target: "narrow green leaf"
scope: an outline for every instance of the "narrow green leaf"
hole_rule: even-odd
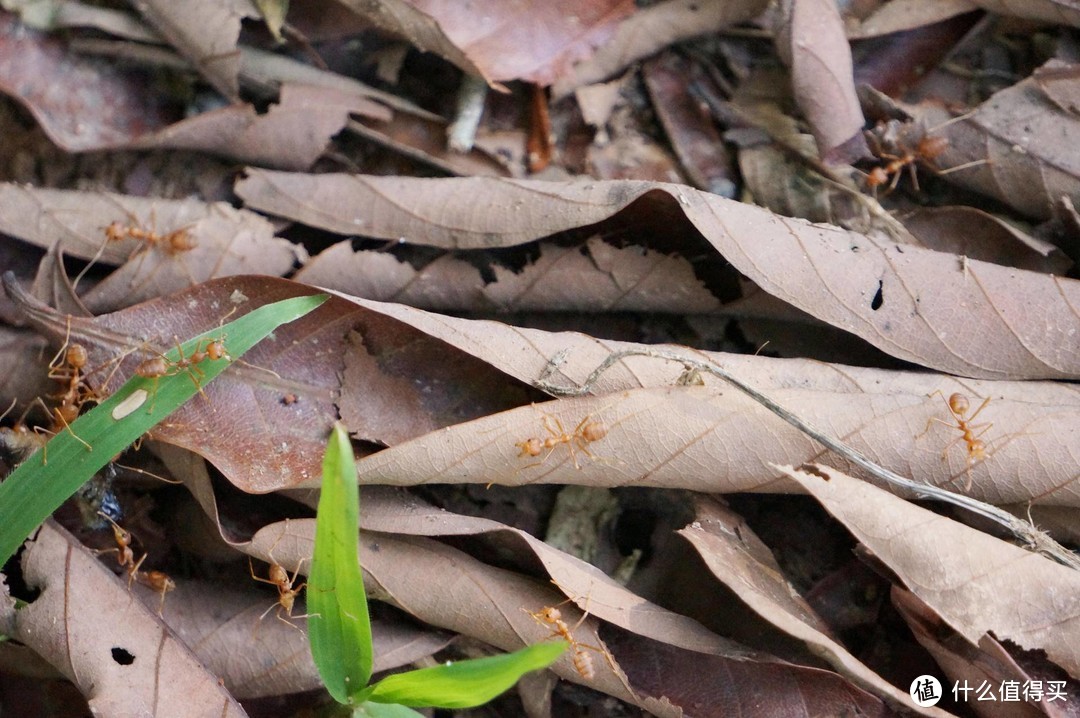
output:
[[[331,435],[324,460],[322,487],[317,511],[315,546],[307,590],[310,644],[315,663],[331,696],[340,703],[355,703],[354,698],[366,688],[372,672],[373,652],[367,602],[360,566],[358,523],[359,501],[355,461],[349,437],[343,426],[338,422]]]
[[[550,666],[569,646],[567,642],[560,640],[531,645],[512,653],[446,664],[388,676],[374,685],[365,697],[369,701],[419,707],[459,708],[475,707],[491,700],[512,686],[525,673]]]
[[[109,398],[71,424],[71,431],[60,432],[46,444],[48,463],[44,464],[41,450],[27,459],[0,485],[0,567],[8,560],[31,533],[84,483],[116,456],[165,417],[194,396],[199,389],[185,371],[159,378],[155,388],[153,379],[133,377]],[[202,338],[228,336],[227,348],[232,358],[237,358],[281,325],[303,316],[323,303],[327,294],[295,298],[260,307],[229,324],[193,338],[181,346],[188,356]],[[225,358],[199,363],[203,373],[198,383],[204,386],[228,367],[230,362]],[[121,418],[115,419],[112,412],[135,392],[146,392],[146,400]],[[176,349],[165,354],[174,362],[180,358]],[[90,445],[90,450],[71,433]]]
[[[396,704],[383,703],[365,702],[354,709],[352,713],[352,718],[424,718],[422,714],[408,707]]]

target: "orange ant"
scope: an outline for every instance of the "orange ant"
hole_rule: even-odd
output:
[[[952,393],[946,401],[942,392],[938,390],[929,396],[941,395],[953,419],[953,423],[934,417],[928,420],[926,429],[921,436],[928,432],[932,423],[937,423],[957,429],[963,433],[948,444],[942,452],[942,460],[946,460],[949,449],[958,442],[965,441],[967,448],[967,475],[964,488],[970,490],[972,481],[969,470],[977,463],[987,458],[986,445],[980,437],[992,427],[992,423],[972,425],[973,421],[990,402],[990,397],[985,398],[979,407],[969,416],[970,403],[967,397],[959,393]],[[983,429],[979,433],[975,434],[975,429]]]
[[[205,374],[198,365],[207,359],[214,360],[225,359],[232,362],[232,357],[228,354],[223,339],[204,339],[199,341],[190,355],[185,355],[178,339],[174,337],[179,358],[174,360],[160,354],[142,362],[134,369],[137,376],[154,380],[151,405],[148,411],[152,413],[156,397],[157,383],[160,378],[178,374],[185,370],[201,394],[202,392],[200,380]]]
[[[119,221],[115,221],[103,228],[105,240],[94,256],[73,282],[73,286],[77,286],[83,277],[97,261],[110,243],[118,243],[128,238],[143,243],[129,257],[139,254],[143,255],[139,262],[140,266],[146,254],[151,248],[155,247],[168,257],[175,257],[198,247],[198,243],[191,235],[186,226],[161,235],[155,230],[147,230],[137,225],[138,221],[131,213],[127,213],[131,223],[127,225]],[[154,217],[154,210],[151,209],[151,224],[156,224]]]
[[[167,256],[173,256],[195,249],[198,245],[194,238],[189,234],[186,227],[178,229],[164,235],[159,234],[152,230],[147,230],[131,225],[126,226],[117,220],[107,226],[104,230],[107,242],[117,242],[129,238],[143,242],[146,247],[159,247]]]
[[[591,655],[587,653],[585,649],[596,651],[604,655],[610,665],[614,668],[614,664],[610,655],[606,650],[577,641],[573,634],[579,628],[589,615],[586,600],[586,608],[580,619],[571,628],[562,617],[562,612],[556,607],[545,607],[537,612],[532,612],[522,609],[540,624],[554,629],[550,637],[558,637],[566,641],[570,646],[573,653],[573,664],[576,671],[586,680],[592,680],[595,676],[595,670]]]
[[[545,413],[543,421],[545,428],[550,435],[546,438],[530,438],[514,444],[520,449],[519,457],[538,457],[546,448],[547,454],[536,465],[543,463],[559,444],[566,444],[576,469],[581,469],[577,456],[577,451],[581,451],[591,458],[596,458],[587,448],[588,444],[604,438],[608,432],[607,425],[600,421],[590,421],[591,414],[582,419],[572,433],[567,433],[559,419]],[[553,419],[557,429],[550,424]]]
[[[882,160],[889,161],[882,167],[875,167],[867,174],[866,185],[876,193],[878,187],[888,184],[887,193],[895,190],[905,166],[908,170],[914,189],[920,191],[916,169],[916,163],[929,165],[947,149],[949,143],[947,137],[924,135],[918,142],[913,151],[905,138],[903,131],[898,131],[894,122],[887,125],[880,125],[874,130],[866,133],[875,155]],[[895,149],[896,153],[887,152],[883,146],[883,142]]]
[[[306,581],[294,586],[299,575],[303,559],[299,562],[294,573],[290,578],[286,569],[276,562],[271,555],[271,560],[267,578],[258,577],[254,572],[253,565],[249,556],[249,571],[252,578],[256,581],[273,585],[278,589],[279,594],[277,602],[269,607],[259,617],[260,622],[272,610],[277,609],[276,618],[299,630],[298,626],[290,622],[287,618],[306,618],[315,614],[308,614],[293,616],[292,612],[298,595],[306,587]],[[280,614],[284,611],[286,619]]]
[[[166,593],[175,589],[175,583],[166,573],[159,571],[139,571],[149,553],[144,553],[136,562],[134,558],[134,552],[131,546],[133,538],[131,532],[125,529],[104,512],[98,511],[98,515],[107,520],[111,526],[116,544],[115,548],[98,551],[98,553],[117,552],[117,562],[127,575],[127,585],[130,592],[132,583],[136,581],[153,589],[159,593],[160,597],[158,615],[162,614]]]

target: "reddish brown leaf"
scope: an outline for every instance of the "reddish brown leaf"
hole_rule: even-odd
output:
[[[622,22],[613,37],[589,59],[574,66],[571,72],[553,84],[552,93],[553,99],[560,99],[579,87],[608,79],[638,61],[654,54],[668,46],[696,36],[707,35],[723,28],[754,18],[764,10],[767,3],[760,0],[740,0],[736,2],[701,2],[697,0],[669,0],[641,10]]]
[[[208,458],[240,488],[258,494],[319,476],[326,435],[336,414],[334,400],[339,387],[345,334],[354,321],[354,308],[342,300],[332,299],[301,321],[288,324],[255,348],[218,379],[154,430],[154,438],[188,448]],[[93,319],[56,314],[23,293],[16,299],[30,322],[58,345],[67,337],[82,344],[89,353],[88,367],[102,367],[91,376],[100,391],[116,390],[147,355],[136,350],[149,346],[158,352],[168,348],[176,338],[185,339],[218,326],[235,312],[242,314],[262,304],[313,292],[304,286],[270,278],[247,277],[205,284],[187,291]],[[107,388],[99,385],[125,353]],[[290,393],[300,400],[289,404],[282,400]]]

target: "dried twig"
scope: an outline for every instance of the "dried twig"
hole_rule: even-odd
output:
[[[732,375],[715,363],[702,361],[664,350],[651,349],[647,350],[628,350],[611,353],[579,386],[569,388],[549,382],[563,357],[553,358],[535,383],[536,387],[555,396],[579,396],[589,393],[602,374],[615,364],[630,356],[644,356],[681,363],[686,368],[685,379],[697,373],[711,374],[731,384],[822,445],[890,485],[905,489],[922,498],[928,498],[950,503],[987,518],[1002,525],[1030,548],[1074,569],[1080,570],[1080,558],[1030,523],[990,504],[934,486],[919,483],[901,476],[877,464],[844,443],[827,435],[778,404],[761,392]],[[679,383],[693,383],[688,380]]]

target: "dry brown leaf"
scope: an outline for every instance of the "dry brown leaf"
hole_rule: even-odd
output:
[[[846,164],[870,154],[861,133],[865,122],[855,89],[850,48],[845,37],[843,23],[834,0],[784,0],[777,16],[777,25],[774,29],[776,49],[781,59],[789,69],[795,98],[815,137],[819,154],[827,164]]]
[[[197,284],[215,277],[242,273],[277,275],[290,271],[294,263],[307,258],[301,247],[275,237],[272,224],[252,212],[235,209],[225,202],[207,203],[193,199],[177,200],[154,199],[107,193],[40,189],[3,182],[0,186],[0,203],[9,210],[0,217],[0,231],[48,250],[59,243],[67,255],[111,265],[127,264],[81,298],[87,307],[96,312],[106,311]],[[179,231],[196,245],[193,249],[172,255],[160,244],[148,249],[145,241],[129,237],[116,241],[107,241],[105,229],[115,222],[122,228],[154,232],[160,237]]]
[[[489,519],[460,515],[420,503],[414,498],[386,488],[373,486],[363,489],[360,524],[364,530],[403,535],[433,537],[470,536],[487,540],[501,555],[512,555],[523,561],[526,556],[535,557],[557,586],[575,603],[595,616],[634,633],[692,650],[707,652],[721,652],[731,647],[729,642],[713,634],[691,619],[671,612],[639,597],[590,564],[555,548],[525,532]]]
[[[1032,77],[1049,99],[1059,106],[1062,110],[1074,114],[1080,114],[1080,66],[1074,65],[1053,65],[1049,64],[1035,70]]]
[[[906,228],[927,248],[1006,266],[1011,266],[1037,272],[1059,275],[1065,275],[1073,263],[1054,245],[1035,238],[1001,218],[972,207],[954,206],[921,209],[900,218]]]
[[[976,0],[891,0],[891,2],[878,3],[870,14],[862,17],[856,17],[851,14],[845,15],[845,29],[849,40],[870,38],[914,29],[937,23],[967,12],[977,9]]]
[[[408,4],[430,17],[452,42],[481,70],[480,74],[491,81],[523,80],[548,86],[567,72],[572,63],[590,57],[594,48],[604,45],[611,37],[620,21],[634,12],[636,3],[626,0],[564,0],[550,3],[508,2],[493,1],[464,4],[441,2],[437,0],[409,0]],[[423,50],[425,45],[415,42]]]
[[[255,581],[240,586],[224,585],[220,582],[177,581],[177,588],[166,596],[164,620],[177,637],[185,643],[211,672],[222,679],[230,692],[240,700],[319,689],[322,683],[311,656],[305,619],[278,620],[273,609],[261,620],[260,615],[275,605],[276,596],[272,589],[259,590]],[[448,643],[449,636],[373,616],[372,622],[375,671],[389,670],[430,656]],[[151,596],[151,606],[156,609],[156,596]],[[293,613],[302,614],[302,602]],[[257,574],[265,568],[255,567]]]
[[[1044,680],[1053,676],[1034,676],[1024,671],[997,640],[988,635],[983,636],[977,648],[954,631],[928,606],[914,594],[897,586],[892,587],[892,600],[898,611],[910,627],[914,636],[929,652],[957,689],[956,696],[977,714],[989,718],[1035,718],[1039,716],[1051,716],[1055,718],[1075,718],[1077,712],[1062,705],[1065,701],[1052,702],[1044,698],[1038,701],[1018,700],[988,702],[989,695],[1000,696],[1007,680],[1013,682],[1020,699],[1026,698],[1020,688],[1030,686],[1031,679]],[[965,701],[961,689],[964,685],[973,689]]]
[[[1011,641],[1026,650],[1044,649],[1048,658],[1075,677],[1080,675],[1080,573],[1047,558],[923,509],[873,486],[821,465],[815,475],[788,468],[782,470],[810,493],[913,592],[956,631],[977,646],[985,633]]]
[[[360,482],[411,485],[431,483],[496,483],[500,484],[561,483],[606,487],[649,486],[712,492],[786,492],[793,489],[769,463],[833,460],[802,434],[757,403],[732,388],[672,387],[629,391],[597,397],[560,400],[514,410],[434,432],[359,460]],[[995,400],[981,417],[994,422],[992,433],[987,433],[990,457],[968,469],[966,448],[952,442],[960,432],[934,423],[924,435],[928,420],[949,416],[943,401],[920,394],[863,395],[826,393],[799,389],[776,389],[767,392],[775,402],[896,473],[993,503],[1031,502],[1080,506],[1076,461],[1066,437],[1080,433],[1080,408],[1076,404],[1038,407],[1025,401]],[[607,434],[592,442],[567,438],[582,430],[583,423],[601,422]],[[555,436],[556,442],[536,457],[522,455],[521,443],[534,438],[541,441]],[[1036,468],[1030,457],[1039,455],[1041,462]]]
[[[480,639],[503,650],[517,650],[525,644],[548,639],[551,632],[526,613],[559,604],[565,598],[549,583],[485,564],[459,550],[430,539],[360,531],[360,559],[369,596],[393,604],[426,623]],[[265,561],[273,551],[274,560],[291,571],[302,559],[306,564],[312,555],[315,527],[312,518],[267,525],[257,533],[244,550]],[[577,674],[568,651],[551,668],[562,677],[636,704],[636,699],[613,668],[598,656],[592,661],[597,673],[590,681]],[[574,634],[577,641],[600,647],[596,632],[599,620],[589,616]],[[574,605],[560,605],[564,621],[573,626],[582,615]]]
[[[733,157],[721,138],[714,121],[690,89],[693,83],[704,82],[702,68],[671,51],[667,51],[657,58],[644,64],[642,70],[643,78],[654,109],[684,170],[695,187],[729,198],[736,197],[737,189]]]
[[[618,213],[621,221],[633,222],[635,216],[680,213],[742,273],[767,292],[828,323],[855,334],[893,356],[949,373],[986,378],[1080,378],[1080,282],[1019,270],[916,247],[908,247],[832,227],[782,218],[756,207],[734,202],[683,186],[636,182],[551,183],[477,178],[437,180],[330,175],[310,176],[252,170],[236,189],[249,205],[335,231],[454,248],[507,246],[607,219]],[[1040,306],[1040,322],[1029,322],[1029,307]]]
[[[76,152],[123,144],[134,135],[167,125],[171,115],[158,94],[147,92],[145,76],[136,72],[122,70],[110,61],[74,55],[60,38],[31,29],[19,22],[15,14],[5,13],[0,18],[0,90],[24,104],[51,140],[64,150]]]
[[[210,459],[238,488],[255,494],[270,491],[319,476],[325,438],[336,413],[334,398],[340,386],[345,333],[355,322],[356,307],[334,298],[304,318],[278,329],[210,385],[154,429],[154,438],[188,448]],[[174,295],[93,319],[56,314],[21,292],[18,300],[29,321],[59,346],[68,335],[88,350],[90,367],[105,367],[125,351],[144,347],[148,339],[159,352],[172,344],[174,336],[185,339],[217,327],[236,310],[242,314],[264,303],[313,293],[310,288],[274,278],[246,277],[208,283]],[[123,359],[108,388],[116,390],[146,356],[135,352]]]
[[[970,113],[951,119],[939,108],[924,106],[915,109],[915,114],[934,135],[948,139],[946,150],[935,161],[942,170],[966,166],[947,175],[949,181],[999,200],[1021,213],[1039,219],[1048,219],[1054,215],[1054,207],[1060,197],[1080,198],[1080,160],[1073,150],[1080,142],[1080,117],[1064,110],[1045,93],[1034,76],[996,93]],[[1059,61],[1052,60],[1043,67],[1048,72],[1068,67]]]
[[[709,34],[723,28],[752,19],[762,12],[768,4],[762,0],[740,0],[736,2],[717,0],[669,0],[640,10],[620,24],[613,38],[605,44],[588,60],[579,64],[552,86],[552,99],[562,98],[581,86],[594,84],[608,79],[636,62],[682,40]]]
[[[635,247],[617,248],[594,236],[581,248],[568,248],[553,244],[540,244],[540,259],[519,271],[493,266],[494,281],[486,282],[477,266],[449,254],[417,269],[385,252],[351,249],[349,242],[340,242],[309,261],[294,280],[364,298],[437,310],[460,311],[637,311],[685,314],[717,312],[721,304],[695,277],[692,265],[682,258]]]
[[[508,651],[549,637],[550,632],[526,613],[557,604],[563,598],[550,585],[500,568],[489,566],[454,548],[427,539],[361,531],[361,563],[365,571],[369,595],[398,606],[426,622],[469,635]],[[704,684],[730,679],[729,671],[740,671],[740,682],[743,687],[771,685],[776,706],[806,699],[813,705],[844,705],[844,697],[825,701],[821,692],[844,691],[871,715],[884,714],[876,701],[833,674],[823,671],[792,666],[730,644],[718,651],[681,653],[684,659],[695,656],[699,662],[707,661],[716,678],[703,678]],[[313,545],[314,521],[295,520],[266,526],[255,535],[248,550],[256,556],[265,557],[272,546],[276,561],[287,567],[309,556]],[[563,678],[590,686],[628,702],[646,707],[658,716],[681,715],[674,709],[640,694],[638,684],[627,681],[597,655],[592,660],[597,676],[586,680],[575,671],[568,654],[552,667]],[[632,634],[619,632],[620,650],[612,651],[616,666],[625,658],[632,663],[655,697],[663,694],[667,686],[644,672],[646,651],[658,646],[682,650]],[[590,615],[574,632],[576,641],[594,646],[604,646],[597,633],[601,623]],[[582,614],[572,605],[560,605],[564,620],[573,626]],[[782,675],[791,682],[776,683]],[[606,629],[606,635],[618,629]]]
[[[46,365],[51,355],[43,337],[35,333],[0,325],[0,395],[4,402],[17,401],[18,406],[24,408],[36,397],[54,391],[54,385],[46,379],[45,373],[31,359],[35,357],[42,357]],[[0,408],[0,413],[9,408],[5,402]]]
[[[1080,28],[1080,11],[1075,0],[1027,0],[1023,2],[1015,2],[1011,0],[972,0],[973,4],[985,10],[1002,15],[1018,17],[1054,24],[1065,24]]]
[[[258,11],[249,0],[229,0],[225,3],[214,0],[196,0],[179,4],[163,0],[135,0],[133,6],[169,43],[190,60],[199,73],[220,92],[229,98],[236,99],[239,94],[238,74],[240,65],[240,55],[237,45],[242,18],[258,17]]]
[[[488,81],[492,79],[485,74],[485,70],[476,64],[444,31],[437,19],[415,7],[413,3],[402,0],[341,0],[342,4],[381,29],[407,39],[420,51],[435,53],[467,73],[481,77]]]
[[[627,642],[625,633],[611,629],[602,631],[602,636],[611,650],[622,657],[627,675],[646,708],[655,713],[662,706],[673,706],[698,718],[724,718],[734,715],[760,715],[811,718],[819,716],[892,716],[899,715],[876,698],[832,672],[759,657],[719,656],[691,652],[659,642],[643,639]],[[647,704],[646,699],[657,700],[656,704]]]
[[[220,717],[247,715],[239,704],[185,646],[168,632],[152,612],[128,591],[121,580],[62,529],[50,521],[45,523],[23,554],[23,575],[29,588],[41,591],[37,598],[17,612],[14,637],[47,659],[80,688],[96,716],[172,715]]]
[[[279,103],[270,106],[266,114],[258,114],[251,104],[236,104],[203,113],[153,132],[134,137],[121,147],[136,149],[184,149],[204,152],[258,165],[296,170],[308,169],[325,150],[331,138],[344,128],[351,113],[387,122],[392,116],[391,111],[379,104],[353,93],[330,88],[291,84],[281,86]]]
[[[444,120],[419,117],[397,112],[391,122],[360,119],[349,122],[348,127],[351,132],[417,161],[436,167],[454,176],[480,176],[499,177],[519,175],[525,173],[522,165],[506,167],[498,157],[490,155],[481,149],[478,143],[467,152],[459,152],[448,148],[446,140],[446,128]]]
[[[774,626],[806,644],[812,653],[823,658],[838,672],[865,690],[882,698],[894,706],[928,716],[944,716],[949,714],[934,708],[920,708],[913,703],[907,693],[898,689],[868,668],[839,643],[827,627],[785,578],[773,555],[739,516],[717,503],[699,500],[696,521],[678,533],[688,541],[700,555],[716,579],[726,585],[751,609]]]

